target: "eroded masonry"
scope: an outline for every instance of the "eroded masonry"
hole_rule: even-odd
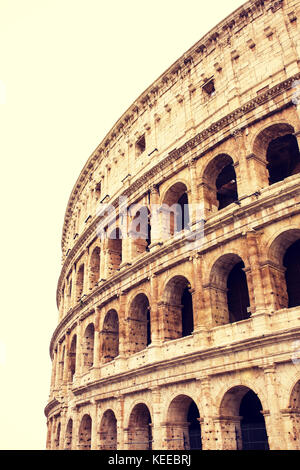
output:
[[[62,268],[57,287],[58,323],[51,340],[50,353],[53,365],[50,395],[46,407],[47,449],[300,449],[300,27],[300,0],[257,0],[247,2],[219,24],[180,58],[132,104],[89,158],[74,187],[67,206],[62,235]]]

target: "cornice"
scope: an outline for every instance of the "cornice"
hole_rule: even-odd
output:
[[[273,13],[282,6],[282,0],[250,0],[237,9],[212,29],[187,51],[174,63],[155,81],[145,90],[123,114],[105,137],[89,158],[78,178],[73,188],[68,202],[64,220],[62,235],[62,250],[64,250],[65,239],[68,223],[72,215],[72,208],[75,200],[95,168],[95,164],[101,162],[107,152],[117,140],[120,134],[127,135],[130,125],[144,112],[147,107],[151,109],[159,97],[179,80],[189,75],[193,67],[207,56],[217,47],[221,49],[231,46],[231,36],[245,27],[263,13],[267,13],[270,9]]]
[[[257,96],[232,112],[217,121],[190,139],[181,146],[171,151],[159,162],[147,171],[139,178],[117,195],[110,203],[117,207],[118,198],[122,196],[127,197],[131,196],[140,189],[143,188],[143,195],[147,192],[150,186],[159,182],[153,181],[162,170],[164,170],[177,160],[195,149],[213,136],[227,127],[235,123],[247,114],[258,107],[263,105],[291,88],[294,81],[300,79],[300,73],[298,73],[274,86],[261,95]],[[85,231],[80,236],[73,247],[64,262],[58,282],[56,297],[57,301],[57,305],[59,305],[61,285],[63,279],[69,267],[70,262],[78,251],[95,231],[101,218],[96,216]],[[227,135],[218,141],[218,145],[232,137],[233,129],[230,129]],[[196,155],[192,156],[195,160],[201,158],[207,150]],[[247,126],[252,125],[258,118],[253,118],[252,122],[248,120]],[[283,106],[285,107],[294,105],[290,101]],[[278,108],[271,113],[278,112],[280,108]],[[185,165],[189,164],[186,161]]]

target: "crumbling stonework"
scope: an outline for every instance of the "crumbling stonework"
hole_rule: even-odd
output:
[[[50,395],[45,411],[48,429],[47,449],[56,449],[300,449],[300,156],[300,66],[300,0],[250,0],[218,25],[188,51],[139,97],[123,115],[88,160],[75,185],[67,205],[62,238],[62,267],[57,290],[59,322],[51,340],[50,351],[53,367]],[[115,209],[116,218],[101,209],[104,203]],[[182,212],[173,211],[172,206],[189,209]],[[143,213],[146,223],[141,225],[139,216]]]

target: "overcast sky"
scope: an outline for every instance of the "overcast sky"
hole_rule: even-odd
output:
[[[113,125],[139,95],[187,50],[220,21],[245,2],[238,0],[147,0],[0,0],[0,85],[1,227],[2,267],[1,271],[0,388],[0,449],[44,449],[46,441],[46,422],[44,410],[49,394],[51,370],[49,343],[57,323],[56,286],[61,265],[61,253],[60,248],[63,218],[70,193],[85,162]]]

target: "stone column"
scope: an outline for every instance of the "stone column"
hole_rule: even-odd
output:
[[[60,365],[60,343],[57,343],[56,358],[56,364],[55,381],[55,388],[57,391],[60,385],[59,369]]]
[[[163,322],[159,315],[158,304],[158,277],[153,273],[150,277],[150,306],[151,310],[150,314],[151,328],[151,344],[154,345],[160,344],[162,337],[162,328]]]
[[[77,335],[76,356],[76,364],[75,379],[77,379],[82,376],[83,370],[83,324],[81,319],[80,318],[77,327]]]
[[[152,446],[152,450],[159,450],[163,448],[163,439],[161,427],[161,391],[159,387],[156,387],[151,390],[151,399],[153,412],[152,415],[152,441],[153,439]]]
[[[90,416],[92,420],[91,433],[91,450],[99,450],[100,448],[100,441],[99,437],[100,437],[99,433],[98,412],[98,406],[96,402],[92,401],[91,409],[90,412]]]
[[[200,399],[202,407],[203,413],[204,414],[200,416],[200,420],[202,417],[201,426],[201,430],[202,450],[217,450],[217,445],[216,436],[213,417],[214,410],[213,395],[211,388],[210,379],[207,377],[204,378],[200,379]]]
[[[246,157],[247,164],[248,168],[248,175],[251,175],[251,177],[247,177],[248,181],[247,183],[248,193],[251,194],[258,192],[263,188],[268,187],[269,183],[269,179],[266,160],[257,155],[253,153],[249,153]]]
[[[242,444],[240,424],[242,417],[238,416],[220,416],[213,418],[215,428],[216,442],[216,450],[242,450]]]
[[[116,397],[117,399],[117,417],[116,415],[117,423],[117,449],[121,450],[125,449],[125,444],[124,444],[126,441],[125,436],[123,431],[124,425],[124,396],[120,394]]]
[[[68,383],[68,379],[69,363],[70,359],[69,355],[70,345],[70,330],[67,330],[65,337],[65,354],[63,372],[63,383],[66,384]]]
[[[197,342],[207,346],[208,337],[209,319],[205,314],[204,301],[204,294],[202,284],[202,264],[203,260],[200,254],[196,253],[191,256],[190,260],[193,264],[193,269],[194,287],[192,296],[193,302],[194,326],[194,333],[197,337]]]
[[[278,396],[279,396],[279,392],[276,377],[276,370],[275,366],[271,365],[263,369],[264,374],[266,394],[269,408],[268,413],[264,413],[267,433],[270,450],[279,450],[286,449],[286,445],[285,436],[282,432],[282,428],[281,415]],[[265,412],[268,410],[264,410]]]
[[[100,309],[97,309],[95,320],[94,339],[94,348],[93,365],[93,369],[98,369],[100,366]]]
[[[118,311],[119,317],[119,357],[123,359],[126,355],[127,351],[127,347],[126,343],[128,340],[127,334],[128,334],[127,328],[126,313],[126,305],[127,297],[126,293],[121,292],[121,294],[119,297],[119,313]]]
[[[156,248],[161,245],[161,223],[160,208],[159,193],[159,189],[157,185],[152,185],[150,188],[150,217],[151,233],[151,237],[150,252]]]
[[[237,185],[238,199],[240,199],[246,196],[251,194],[251,189],[249,185],[249,180],[252,180],[249,177],[247,165],[245,155],[246,157],[246,152],[244,131],[240,129],[236,129],[232,134],[235,141],[235,147],[238,151],[235,156],[235,161],[234,166],[236,174],[237,181]]]
[[[51,380],[50,393],[51,397],[54,392],[55,388],[56,376],[56,359],[57,353],[55,349],[53,351],[52,368]]]
[[[284,450],[300,450],[300,424],[299,426],[300,420],[300,409],[285,409],[281,411],[281,422],[283,426],[283,435],[285,436],[286,446]]]

